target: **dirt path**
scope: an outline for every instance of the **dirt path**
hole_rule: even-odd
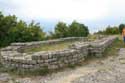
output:
[[[119,52],[119,56],[110,56],[105,59],[94,59],[87,64],[88,65],[82,65],[84,66],[77,67],[74,69],[67,69],[61,72],[55,73],[51,74],[53,75],[42,76],[32,77],[18,78],[8,75],[10,74],[2,73],[0,75],[0,83],[125,83],[125,49],[123,48],[121,48]]]
[[[98,69],[98,71],[92,74],[87,74],[89,75],[82,76],[73,80],[71,83],[125,83],[125,49],[121,48],[123,49],[120,49],[119,54],[119,56],[115,57],[111,59],[111,58],[106,59],[108,60],[104,60],[104,65],[102,66],[105,66],[101,68],[103,69]]]

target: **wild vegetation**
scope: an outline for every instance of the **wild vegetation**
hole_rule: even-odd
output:
[[[36,48],[25,49],[24,52],[29,53],[31,53],[41,51],[53,51],[60,50],[68,48],[68,46],[72,44],[73,43],[75,43],[75,41],[73,42],[64,42],[56,44],[46,45],[41,45],[40,47]]]
[[[59,22],[55,27],[55,28],[54,32],[50,32],[50,36],[48,37],[53,38],[58,38],[71,37],[84,37],[88,36],[89,32],[88,27],[83,24],[76,22],[78,21],[74,21],[69,25],[65,25],[67,24],[63,22]]]
[[[107,26],[105,30],[101,30],[96,33],[97,34],[110,35],[115,35],[120,33],[119,30],[120,29],[116,26],[110,27],[112,26],[108,26],[108,28]]]
[[[121,24],[118,26],[110,26],[106,27],[106,29],[105,30],[101,30],[94,34],[98,34],[109,35],[117,35],[122,33],[122,30],[125,26],[125,24]]]
[[[38,23],[34,23],[33,20],[31,23],[27,24],[25,23],[27,22],[21,21],[23,20],[18,21],[16,16],[12,15],[14,16],[8,15],[10,16],[4,16],[0,11],[0,47],[3,46],[5,46],[11,43],[12,42],[19,42],[34,41],[43,40],[45,35],[45,34],[42,29]]]
[[[6,46],[13,42],[22,42],[39,41],[49,39],[61,38],[70,37],[85,37],[89,35],[89,30],[87,26],[83,24],[76,21],[73,21],[71,24],[67,25],[67,24],[63,22],[59,22],[56,24],[53,32],[51,31],[48,35],[45,31],[44,33],[43,27],[41,27],[39,23],[34,23],[36,22],[32,21],[29,23],[24,22],[23,20],[19,20],[15,15],[11,15],[5,16],[1,11],[0,14],[0,47]],[[124,26],[125,28],[125,24],[120,24],[118,28],[118,26],[108,26],[105,30],[101,30],[95,33],[95,34],[112,35],[116,35],[121,33],[123,28]]]
[[[104,55],[107,56],[117,56],[118,54],[119,49],[121,48],[125,48],[125,45],[122,39],[122,36],[120,34],[117,39],[111,44],[109,48],[106,49]]]
[[[44,32],[42,27],[41,27],[39,23],[36,23],[33,21],[30,23],[29,24],[25,22],[22,20],[18,20],[18,18],[14,15],[10,15],[6,16],[1,13],[3,12],[0,12],[0,47],[8,45],[13,42],[23,42],[38,41],[48,39],[58,38],[71,37],[84,37],[88,36],[89,32],[88,27],[83,24],[76,22],[78,21],[74,21],[69,25],[65,24],[67,23],[61,22],[57,23],[57,26],[56,24],[55,28],[54,32],[50,32],[50,34],[48,35]]]

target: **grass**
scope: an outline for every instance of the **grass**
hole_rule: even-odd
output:
[[[92,41],[93,41],[100,38],[106,37],[106,35],[104,36],[105,35],[100,35],[90,34],[89,36],[88,34],[88,39]]]
[[[121,36],[117,36],[119,37],[106,49],[104,55],[107,56],[111,56],[114,55],[112,56],[118,55],[118,52],[120,48],[125,48],[125,45],[123,41]]]
[[[29,53],[37,52],[42,51],[51,51],[62,50],[69,47],[69,45],[74,44],[72,43],[78,42],[77,39],[76,41],[72,41],[62,42],[57,44],[43,45],[40,46],[36,48],[25,49],[24,52]],[[92,40],[96,40],[97,38],[97,36],[95,35],[90,35],[89,34],[88,39]]]
[[[72,45],[70,44],[75,43],[75,41],[73,42],[64,42],[56,44],[45,45],[41,45],[40,47],[35,48],[25,49],[24,52],[29,53],[43,51],[51,51],[62,50],[69,47],[69,45]]]
[[[95,35],[88,35],[88,39],[95,40],[97,39],[97,36]]]
[[[99,61],[106,59],[111,56],[112,57],[117,57],[118,55],[118,51],[119,53],[120,48],[125,48],[125,45],[121,36],[119,35],[117,39],[106,49],[103,55],[104,56],[99,58],[92,56],[90,56],[86,58],[84,63],[85,65],[90,64],[92,64],[90,63],[96,60],[101,60]]]

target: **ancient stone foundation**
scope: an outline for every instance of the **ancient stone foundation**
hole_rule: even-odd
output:
[[[89,42],[87,42],[87,38],[75,38],[77,37],[71,38],[66,38],[62,39],[45,41],[24,43],[13,43],[9,46],[5,48],[1,49],[1,62],[5,67],[21,69],[33,70],[36,69],[46,69],[44,68],[51,69],[57,69],[69,66],[70,65],[78,64],[82,62],[86,59],[87,56],[91,56],[101,57],[103,54],[105,50],[108,46],[112,44],[112,42],[118,37],[114,36],[108,36],[110,37],[102,38],[102,39]],[[53,51],[45,51],[35,52],[31,54],[30,53],[26,53],[22,52],[25,48],[26,49],[34,47],[38,47],[42,44],[52,44],[67,41],[75,41],[73,40],[76,40],[81,41],[73,44],[67,48],[63,50]]]

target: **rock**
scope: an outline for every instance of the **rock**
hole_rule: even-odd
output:
[[[1,73],[3,74],[0,74],[0,81],[6,82],[12,79],[12,78],[9,74],[5,73]]]
[[[31,79],[29,78],[25,78],[21,79],[15,80],[16,83],[32,83]]]
[[[121,59],[118,61],[122,64],[125,64],[125,59]]]

